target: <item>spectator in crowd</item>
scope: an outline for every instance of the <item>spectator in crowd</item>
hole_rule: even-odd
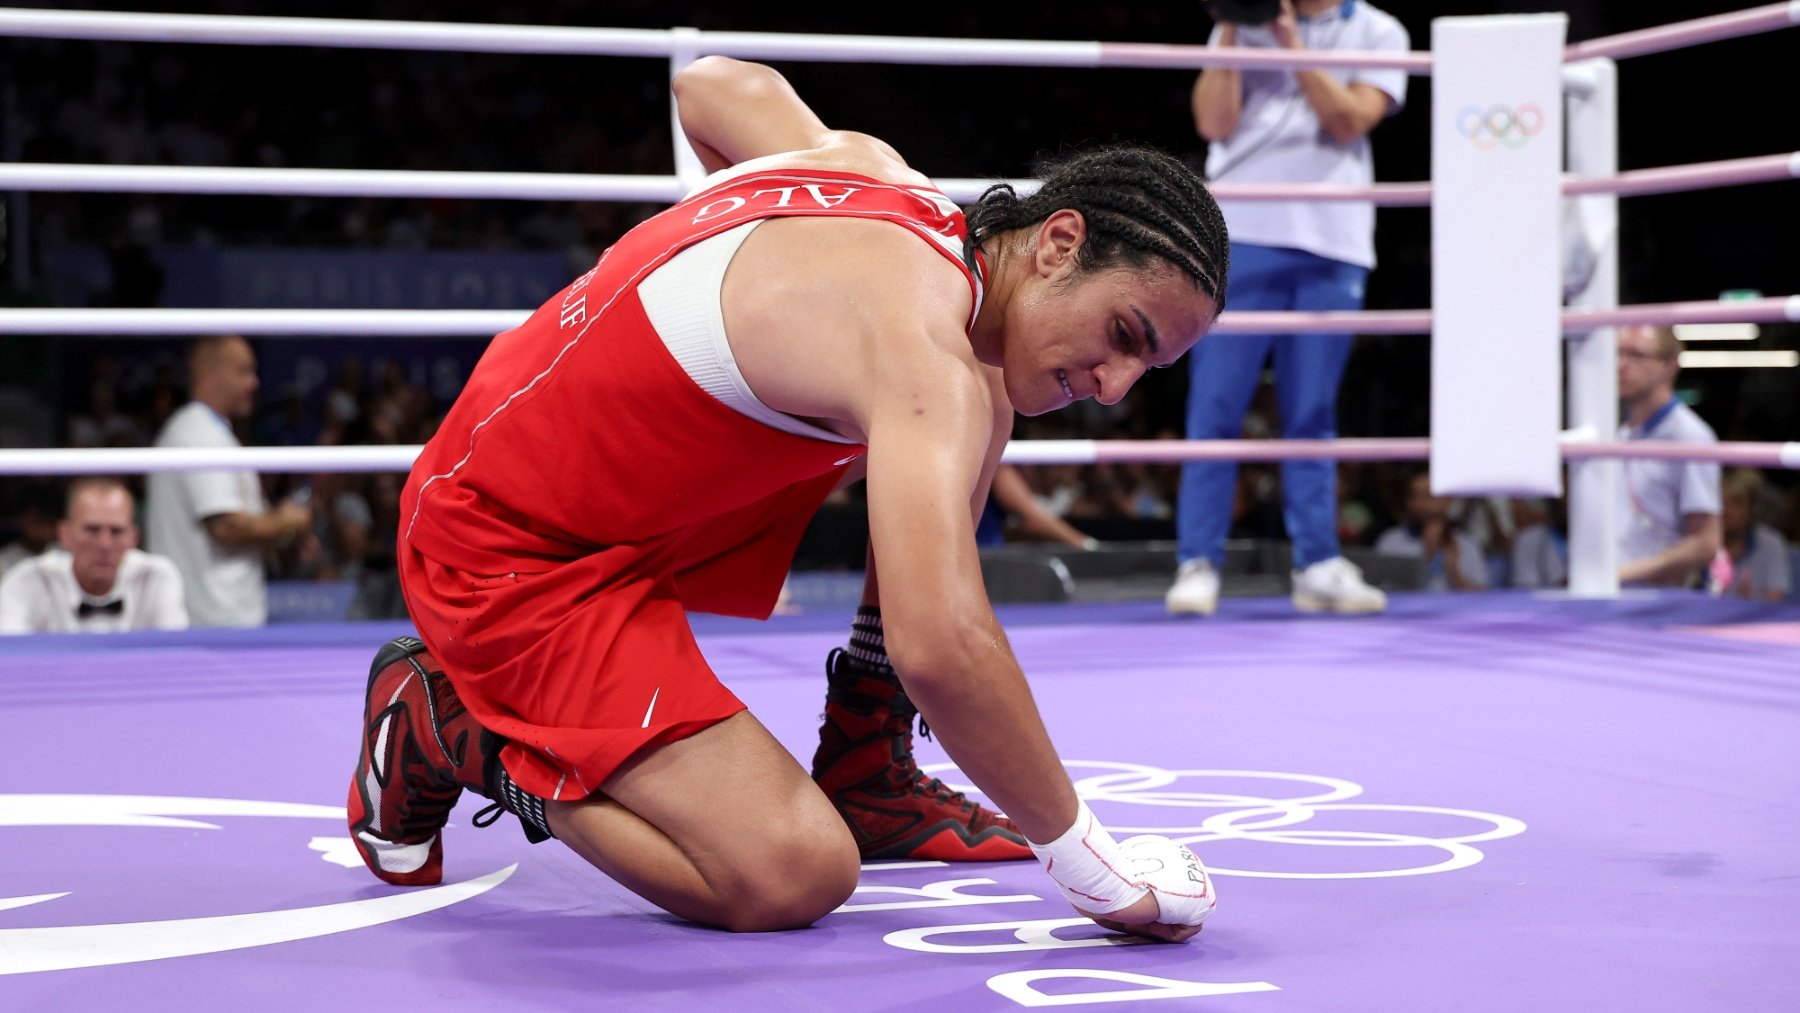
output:
[[[190,616],[195,626],[260,626],[267,620],[264,549],[287,544],[311,531],[311,513],[304,507],[289,500],[270,510],[254,471],[157,472],[148,481],[147,514],[150,548],[173,559],[181,573]],[[191,400],[169,418],[155,442],[162,448],[234,448],[240,446],[232,424],[247,420],[253,412],[258,384],[255,357],[247,341],[233,334],[200,338],[192,347],[189,358]]]
[[[366,396],[362,361],[359,357],[351,356],[344,359],[340,364],[332,385],[325,394],[325,421],[327,425],[335,424],[340,427],[348,427],[362,418]]]
[[[1370,131],[1404,102],[1407,77],[1401,70],[1246,70],[1212,66],[1199,75],[1191,97],[1196,130],[1211,143],[1206,166],[1209,179],[1230,183],[1372,183]],[[1340,311],[1362,309],[1367,276],[1374,263],[1374,212],[1367,202],[1221,202],[1232,235],[1228,289],[1232,310]],[[1337,392],[1351,349],[1351,333],[1233,335],[1203,342],[1190,354],[1187,435],[1195,440],[1238,437],[1267,359],[1272,361],[1281,432],[1288,439],[1325,439],[1337,436]],[[1380,612],[1386,600],[1340,552],[1334,465],[1331,461],[1290,461],[1281,468],[1285,531],[1293,543],[1293,603],[1303,611]],[[1234,24],[1233,5],[1216,4],[1212,45],[1261,47],[1300,51],[1347,50],[1397,52],[1409,49],[1408,33],[1394,17],[1362,0],[1281,0],[1278,15],[1264,24]],[[1216,607],[1225,538],[1230,525],[1234,465],[1228,462],[1191,462],[1184,466],[1178,513],[1178,574],[1164,601],[1171,614],[1211,614]]]
[[[1403,523],[1385,531],[1376,542],[1375,551],[1387,555],[1424,559],[1426,563],[1425,591],[1482,590],[1489,586],[1488,569],[1479,547],[1470,536],[1454,526],[1449,519],[1451,499],[1431,493],[1429,472],[1419,472],[1409,479]]]
[[[1711,564],[1720,548],[1720,468],[1715,462],[1629,459],[1622,462],[1620,513],[1620,583],[1696,586],[1704,569]],[[1619,435],[1622,440],[1656,440],[1710,445],[1717,442],[1712,428],[1674,395],[1674,382],[1679,369],[1680,343],[1668,326],[1630,326],[1617,330],[1618,388],[1624,419]]]
[[[171,561],[139,550],[134,498],[122,482],[110,478],[85,478],[73,483],[68,496],[66,514],[57,527],[61,548],[50,550],[11,569],[0,582],[0,635],[39,632],[104,632],[145,629],[185,629],[188,623],[180,575]]]
[[[88,393],[87,411],[71,418],[69,424],[69,445],[73,447],[124,447],[141,446],[145,442],[143,429],[135,417],[117,411],[115,382],[110,373],[102,373],[91,380]]]
[[[1451,502],[1449,519],[1452,525],[1471,539],[1481,552],[1489,573],[1489,586],[1499,587],[1509,584],[1513,540],[1516,533],[1513,522],[1513,512],[1506,498],[1497,496],[1458,497]]]
[[[299,549],[290,571],[291,576],[303,579],[357,581],[360,577],[373,520],[368,502],[361,491],[361,476],[319,472],[312,476],[309,484],[295,495],[296,501],[303,502],[312,513],[312,538],[299,540]]]
[[[349,619],[401,619],[408,618],[396,571],[395,551],[398,535],[400,497],[405,476],[401,474],[375,473],[368,477],[366,504],[370,513],[370,528],[364,542],[366,547],[359,573],[358,590],[350,608]]]
[[[1552,524],[1550,502],[1540,499],[1515,499],[1510,502],[1510,511],[1514,533],[1511,540],[1509,573],[1511,586],[1521,588],[1547,588],[1563,586],[1567,581],[1568,571],[1566,538]]]
[[[39,480],[20,483],[14,516],[17,535],[14,540],[0,547],[0,575],[28,559],[37,556],[52,547],[56,539],[58,522],[62,509],[55,484],[47,481]]]
[[[1726,473],[1722,485],[1722,552],[1709,572],[1709,586],[1714,594],[1775,602],[1784,601],[1789,594],[1791,578],[1787,544],[1779,532],[1771,526],[1758,522],[1754,501],[1763,487],[1763,476],[1756,469],[1738,468]]]
[[[147,400],[148,404],[144,432],[159,432],[182,403],[183,395],[174,378],[172,364],[165,362],[157,362],[154,368],[153,381]]]
[[[266,423],[263,439],[268,444],[279,446],[312,446],[322,442],[321,424],[311,413],[304,393],[299,386],[290,384],[282,395],[278,414]]]
[[[991,489],[990,509],[1003,516],[1004,534],[1025,541],[1057,543],[1084,550],[1098,548],[1098,541],[1073,526],[1039,499],[1024,476],[1016,466],[1000,465],[996,470]],[[997,544],[1005,540],[1000,531],[993,531],[984,514],[983,530],[977,533],[983,544]]]
[[[1337,521],[1340,544],[1370,545],[1377,535],[1389,526],[1390,517],[1386,512],[1379,493],[1385,483],[1391,483],[1384,470],[1384,462],[1344,461],[1338,463],[1337,493],[1338,499]]]

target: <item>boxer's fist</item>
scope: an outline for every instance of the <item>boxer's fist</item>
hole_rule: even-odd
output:
[[[1138,885],[1149,892],[1127,907],[1106,914],[1076,909],[1107,929],[1181,943],[1199,932],[1202,924],[1216,907],[1216,894],[1204,865],[1190,849],[1162,836],[1147,835],[1130,838],[1117,846]]]
[[[1119,847],[1131,865],[1134,877],[1151,891],[1157,902],[1161,922],[1174,925],[1200,926],[1216,908],[1216,896],[1208,873],[1200,859],[1187,847],[1162,836],[1142,835],[1122,841]]]

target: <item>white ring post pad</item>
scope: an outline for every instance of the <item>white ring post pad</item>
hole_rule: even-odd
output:
[[[1431,487],[1436,495],[1560,496],[1561,472],[1557,443],[1561,412],[1561,295],[1560,246],[1562,147],[1561,70],[1567,15],[1557,14],[1434,18],[1433,22]]]
[[[1113,838],[1098,822],[1085,802],[1078,800],[1078,810],[1074,823],[1056,840],[1044,845],[1030,844],[1033,851],[1066,898],[1081,911],[1097,914],[1106,914],[1128,907],[1143,897],[1149,889],[1133,878],[1130,864]]]

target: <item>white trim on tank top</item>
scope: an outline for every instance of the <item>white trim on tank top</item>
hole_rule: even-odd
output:
[[[753,393],[738,367],[726,333],[721,297],[723,275],[741,244],[764,219],[754,220],[690,245],[656,269],[636,287],[648,319],[674,359],[702,390],[736,412],[783,432],[833,443],[849,444],[858,442],[768,407]]]

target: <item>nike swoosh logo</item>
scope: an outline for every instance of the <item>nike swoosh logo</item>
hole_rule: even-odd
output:
[[[360,929],[415,916],[473,898],[504,882],[518,868],[515,864],[473,880],[426,889],[337,904],[234,915],[127,923],[0,929],[0,975],[83,968],[246,949]],[[28,902],[41,898],[11,898]]]
[[[658,698],[660,693],[660,687],[657,687],[650,702],[643,720],[642,728],[648,728],[651,722],[651,718]]]

